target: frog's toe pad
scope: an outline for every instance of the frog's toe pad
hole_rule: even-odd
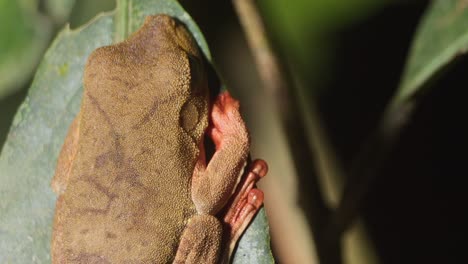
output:
[[[233,196],[232,202],[227,205],[228,207],[224,217],[225,226],[228,231],[229,241],[236,241],[246,228],[256,213],[261,208],[264,199],[264,195],[262,191],[256,188],[255,183],[267,174],[268,168],[266,162],[262,160],[254,160],[252,163],[246,174],[239,184],[237,189]]]

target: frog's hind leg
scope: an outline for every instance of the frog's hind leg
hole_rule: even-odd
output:
[[[195,263],[199,264],[201,263],[212,264],[217,263],[219,258],[222,235],[222,226],[219,220],[210,215],[194,215],[189,221],[184,231],[173,263],[176,264],[190,264]]]
[[[51,184],[53,191],[58,195],[62,194],[65,191],[71,170],[72,165],[78,148],[79,128],[80,122],[80,114],[78,114],[73,121],[69,129],[63,145],[58,159],[54,177],[53,178]]]
[[[268,166],[264,160],[258,159],[250,164],[236,190],[231,199],[220,214],[224,222],[223,247],[224,251],[221,258],[225,261],[229,259],[240,236],[245,230],[262,205],[264,197],[263,192],[255,187],[256,182],[266,175],[268,170]]]
[[[80,115],[79,113],[70,126],[59,156],[55,173],[51,183],[51,187],[58,196],[56,206],[53,229],[51,248],[52,263],[66,263],[63,238],[64,231],[63,229],[62,216],[64,210],[62,210],[63,204],[63,197],[62,195],[66,188],[70,174],[74,158],[78,148],[78,142]]]

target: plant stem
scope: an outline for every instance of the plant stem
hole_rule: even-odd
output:
[[[339,240],[329,240],[323,231],[323,227],[329,222],[330,210],[326,205],[321,192],[318,180],[312,152],[308,145],[306,130],[295,91],[292,87],[290,77],[280,62],[279,57],[273,50],[266,33],[265,27],[253,0],[233,0],[234,5],[253,54],[260,77],[267,94],[272,98],[287,138],[295,168],[300,181],[299,188],[299,202],[304,211],[308,221],[312,227],[313,234],[319,258],[321,263],[341,263],[341,252]]]
[[[115,43],[123,41],[124,39],[128,37],[129,31],[129,27],[128,23],[129,17],[129,1],[131,0],[117,0],[117,9],[116,7],[117,12],[115,17],[116,21],[116,32],[114,35],[114,41]]]

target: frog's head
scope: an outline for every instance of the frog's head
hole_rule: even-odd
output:
[[[150,54],[158,57],[156,61],[162,66],[174,70],[179,77],[180,81],[186,81],[188,85],[177,85],[176,89],[184,89],[178,93],[207,93],[206,75],[204,67],[203,57],[195,40],[183,23],[167,15],[156,15],[146,17],[144,25],[140,31],[146,32],[143,36],[151,40],[145,40],[150,45],[145,50],[151,51],[156,50]]]
[[[207,118],[208,108],[208,85],[206,73],[203,57],[196,42],[184,24],[177,20],[167,15],[147,16],[141,31],[146,32],[142,37],[149,38],[143,42],[150,43],[149,48],[143,49],[152,52],[146,56],[154,56],[155,66],[155,73],[160,81],[167,83],[167,85],[157,85],[159,100],[170,102],[172,110],[165,114],[176,114],[181,127],[190,134],[193,138],[200,138],[204,131],[208,122]]]
[[[208,87],[203,58],[194,39],[184,25],[176,20],[166,15],[147,16],[142,27],[123,42],[95,50],[90,56],[85,71],[84,83],[88,94],[97,100],[102,108],[112,120],[118,120],[115,125],[119,130],[131,129],[138,129],[150,124],[157,127],[157,131],[175,131],[182,127],[193,139],[200,139],[207,125],[208,105]]]

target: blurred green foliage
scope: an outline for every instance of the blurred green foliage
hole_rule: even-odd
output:
[[[116,0],[101,0],[97,1],[89,0],[78,0],[74,6],[71,14],[70,15],[69,21],[71,28],[75,28],[85,24],[93,18],[97,13],[102,12],[110,11],[114,9],[116,5]],[[59,1],[61,0],[56,0]]]
[[[377,8],[384,6],[388,2],[384,1],[364,0],[343,1],[339,0],[294,0],[290,1],[274,0],[260,0],[259,3],[262,7],[268,19],[268,26],[273,28],[276,35],[282,36],[280,40],[283,45],[287,45],[296,56],[310,59],[311,52],[315,55],[314,50],[309,47],[310,42],[308,38],[314,38],[316,34],[324,34],[337,27],[345,25],[366,17]]]
[[[328,75],[331,71],[329,62],[334,58],[333,50],[336,43],[328,37],[334,32],[341,28],[357,22],[366,18],[381,8],[389,4],[388,1],[360,0],[347,1],[333,0],[293,0],[289,1],[277,0],[258,0],[259,4],[265,16],[269,28],[276,43],[284,52],[288,63],[292,64],[293,71],[306,83],[309,88],[304,92],[309,95],[315,91],[319,91],[318,87],[322,87],[326,78],[333,78]]]
[[[51,23],[47,18],[40,15],[37,10],[37,1],[20,1],[0,0],[0,98],[1,98],[19,89],[28,81],[38,62],[43,51],[47,45],[51,35]]]
[[[45,8],[48,14],[52,17],[56,24],[61,24],[67,20],[73,7],[75,3],[75,0],[45,0]]]

